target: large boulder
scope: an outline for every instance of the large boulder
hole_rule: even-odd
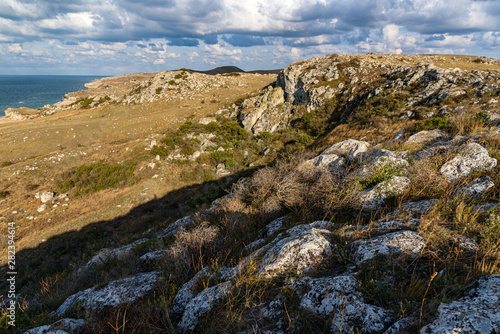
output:
[[[331,232],[323,228],[331,224],[328,222],[315,222],[310,224],[297,226],[287,231],[290,236],[275,242],[273,246],[266,252],[262,260],[259,270],[259,275],[274,276],[289,271],[298,274],[306,273],[325,258],[332,250],[332,246],[327,237],[331,235]]]
[[[334,144],[329,147],[322,152],[321,155],[328,155],[332,154],[344,156],[349,160],[353,160],[363,153],[368,151],[370,145],[368,142],[355,140],[353,139],[350,139]]]
[[[60,316],[64,315],[66,311],[75,306],[80,305],[87,309],[102,309],[106,307],[113,307],[132,302],[149,294],[155,287],[160,278],[160,272],[149,272],[109,282],[103,287],[93,287],[75,294],[67,298],[59,308],[55,311],[55,315]]]
[[[476,143],[467,143],[462,146],[459,151],[459,155],[453,158],[447,162],[441,167],[440,172],[450,182],[462,177],[467,176],[475,171],[482,170],[489,170],[493,168],[497,165],[497,159],[490,157],[488,151],[480,145]]]
[[[340,174],[344,172],[345,166],[345,159],[335,154],[322,154],[306,161],[299,166],[302,168],[309,168],[326,169],[335,174]]]
[[[422,327],[421,334],[446,333],[473,333],[492,334],[500,333],[500,275],[493,275],[480,278],[477,283],[477,287],[469,292],[468,295],[451,303],[443,303],[439,306],[437,319],[423,328]]]

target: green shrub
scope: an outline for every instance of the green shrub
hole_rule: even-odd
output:
[[[236,106],[240,106],[246,99],[246,97],[240,97],[242,98],[238,98],[234,103]]]
[[[305,145],[307,145],[313,141],[314,139],[310,136],[306,134],[302,135],[297,139],[298,144],[299,143]]]
[[[58,183],[58,187],[63,191],[73,190],[77,196],[110,188],[115,188],[135,183],[134,171],[136,164],[132,163],[118,164],[107,164],[101,162],[93,164],[75,167],[62,174]]]
[[[480,111],[474,115],[473,119],[478,121],[482,121],[486,122],[490,120],[490,115],[485,111]]]
[[[158,87],[157,89],[156,87],[156,94],[160,94],[163,88],[162,87]]]
[[[9,194],[10,196],[10,192],[9,191],[5,191],[4,190],[0,191],[0,198],[4,198],[8,196]]]
[[[92,103],[94,102],[94,98],[85,98],[80,100],[79,99],[79,104],[80,103],[82,108],[89,108]]]
[[[419,131],[435,129],[447,130],[451,129],[451,125],[447,117],[435,117],[417,125],[415,130]]]

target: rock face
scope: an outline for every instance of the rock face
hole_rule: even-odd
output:
[[[109,282],[105,287],[99,288],[94,287],[77,293],[67,298],[64,302],[54,313],[58,316],[62,316],[71,307],[80,303],[84,308],[95,309],[101,309],[105,307],[112,307],[127,303],[132,302],[144,296],[153,290],[160,277],[159,272],[149,272],[135,275],[131,277]]]
[[[449,304],[441,304],[438,309],[439,313],[436,320],[420,330],[422,334],[441,333],[480,333],[491,334],[500,332],[500,275],[491,275],[480,279],[477,283],[477,287],[469,292],[467,296]]]
[[[260,96],[247,99],[240,105],[240,114],[239,119],[245,129],[255,134],[259,134],[265,131],[273,132],[287,124],[291,115],[283,111],[288,107],[283,105],[285,102],[283,89],[278,86],[274,88],[270,86],[267,90],[263,92]]]
[[[488,151],[480,145],[476,143],[469,143],[462,146],[459,151],[459,155],[447,162],[441,167],[440,172],[450,182],[462,177],[467,176],[474,171],[483,170],[489,170],[493,168],[497,165],[497,160],[490,157]]]
[[[395,255],[403,253],[411,255],[417,255],[425,246],[425,240],[415,232],[411,231],[402,231],[391,233],[370,239],[360,240],[353,243],[353,247],[354,251],[353,255],[357,264],[360,264],[373,258],[378,255]]]
[[[70,334],[74,333],[81,327],[85,324],[84,319],[76,319],[78,320],[66,318],[58,321],[50,325],[41,326],[27,331],[23,334]]]

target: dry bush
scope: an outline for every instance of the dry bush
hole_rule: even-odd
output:
[[[222,250],[223,240],[219,228],[210,226],[206,222],[190,231],[182,230],[175,235],[176,240],[167,250],[165,258],[165,266],[177,277],[182,281],[185,281],[192,276],[198,271],[202,269],[204,265],[219,255]]]
[[[408,173],[411,183],[408,191],[407,192],[412,199],[430,198],[439,198],[452,190],[445,178],[439,173],[439,169],[444,162],[444,160],[437,158],[424,158],[422,159],[413,161],[409,168]]]

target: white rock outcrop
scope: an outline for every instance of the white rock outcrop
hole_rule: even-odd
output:
[[[25,334],[72,334],[84,325],[85,321],[82,319],[74,319],[66,318],[58,321],[50,325],[46,325],[34,328],[23,333]]]
[[[319,221],[310,224],[297,226],[287,231],[290,236],[275,242],[269,250],[265,253],[258,271],[260,275],[272,276],[289,271],[298,274],[306,273],[314,267],[314,265],[322,261],[332,250],[331,244],[327,238],[332,233],[324,228],[331,223]]]
[[[467,296],[448,304],[443,303],[439,306],[437,319],[423,328],[422,327],[421,334],[448,333],[473,333],[492,334],[500,332],[500,275],[493,275],[483,277],[477,281],[477,287],[469,292]]]
[[[232,286],[230,282],[224,282],[212,287],[205,289],[194,298],[190,300],[188,304],[186,305],[184,313],[178,327],[183,332],[191,331],[195,329],[200,317],[208,313],[212,309],[229,294]]]
[[[424,248],[426,244],[423,238],[413,231],[398,231],[369,239],[357,240],[352,245],[354,251],[353,254],[356,264],[360,264],[372,259],[378,255],[395,255],[403,253],[415,256]]]
[[[459,188],[456,192],[457,195],[461,195],[467,197],[479,197],[495,186],[492,180],[489,176],[485,175],[478,178],[473,181],[468,187],[464,186]]]
[[[364,210],[374,210],[378,209],[383,206],[385,202],[389,197],[399,195],[403,193],[406,188],[410,185],[410,181],[407,177],[397,176],[393,176],[388,180],[381,182],[371,189],[365,192],[361,195],[361,199]]]
[[[467,176],[474,171],[483,170],[489,170],[493,168],[497,165],[497,160],[490,157],[488,151],[480,145],[476,143],[469,143],[464,145],[459,149],[459,154],[446,163],[441,167],[440,172],[450,182],[462,177]]]
[[[75,305],[80,304],[87,309],[101,309],[105,307],[112,307],[132,302],[150,293],[155,287],[160,278],[160,272],[149,272],[109,282],[103,287],[93,287],[75,294],[67,298],[59,308],[55,311],[55,315],[60,316],[64,315],[66,311]]]
[[[353,139],[350,139],[334,144],[329,147],[322,152],[321,155],[330,155],[332,154],[344,156],[349,160],[353,160],[363,153],[368,151],[370,145],[368,142],[355,140]]]

